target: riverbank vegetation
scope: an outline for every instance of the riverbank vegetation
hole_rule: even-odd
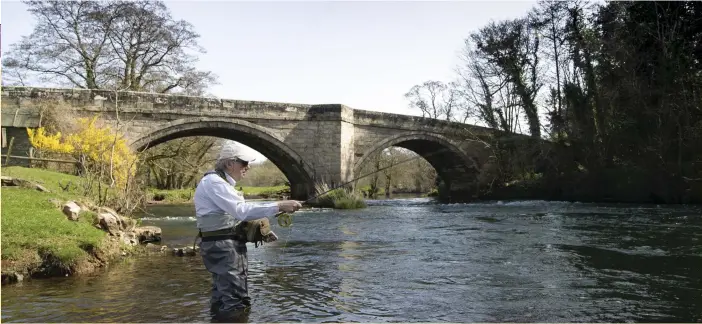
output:
[[[315,185],[315,190],[318,197],[311,203],[316,207],[342,209],[358,209],[367,207],[367,206],[362,196],[356,191],[351,188],[337,188],[332,190],[327,183],[319,183]]]
[[[82,181],[79,177],[46,170],[17,167],[2,167],[2,176],[25,180],[42,186],[49,192],[40,191],[33,187],[13,186],[2,186],[2,264],[3,274],[11,273],[34,276],[46,276],[88,272],[118,254],[123,247],[119,242],[108,240],[106,232],[95,226],[97,222],[97,213],[86,209],[80,212],[77,221],[70,221],[60,209],[65,201],[74,201],[81,205],[93,205],[91,198],[83,195],[79,187],[68,187],[61,185],[67,183],[78,183]]]
[[[672,203],[702,202],[702,114],[700,110],[702,99],[702,29],[699,21],[702,16],[702,4],[698,2],[600,2],[578,1],[540,1],[528,15],[514,19],[492,22],[466,36],[462,55],[463,61],[454,80],[430,81],[412,87],[405,96],[423,116],[462,122],[475,122],[503,132],[529,134],[534,139],[531,151],[500,140],[503,133],[497,132],[488,145],[493,148],[494,163],[483,183],[482,197],[507,197],[593,201]]]

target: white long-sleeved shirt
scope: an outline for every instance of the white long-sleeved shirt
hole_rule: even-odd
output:
[[[233,227],[237,221],[248,221],[276,215],[279,210],[277,203],[261,204],[253,204],[245,202],[243,195],[234,189],[236,181],[228,175],[226,175],[227,181],[225,182],[218,174],[210,174],[201,179],[195,191],[194,200],[196,214],[197,226],[202,232],[211,231]]]

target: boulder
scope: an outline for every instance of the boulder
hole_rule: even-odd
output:
[[[67,218],[72,221],[77,221],[79,218],[79,214],[81,210],[81,209],[75,202],[71,201],[69,201],[63,205],[62,211]]]
[[[46,192],[51,192],[41,185],[37,183],[30,181],[22,179],[9,177],[10,176],[0,176],[0,181],[3,186],[18,186],[35,189],[39,191]]]
[[[98,207],[97,210],[98,213],[108,213],[113,215],[116,217],[121,217],[116,211],[108,207]]]
[[[144,226],[142,227],[136,227],[133,231],[138,239],[140,243],[155,242],[161,242],[161,232],[162,234],[161,228],[154,226]]]
[[[99,228],[107,232],[111,235],[116,236],[120,233],[120,227],[121,229],[120,220],[117,218],[120,216],[116,216],[110,213],[98,213],[98,224]]]
[[[130,218],[119,215],[116,211],[108,207],[99,207],[97,209],[98,213],[104,213],[113,215],[116,219],[119,225],[119,229],[123,231],[132,231],[135,227],[138,222],[134,219]]]
[[[20,186],[21,184],[21,180],[16,178],[8,177],[10,176],[0,176],[0,179],[2,186]]]

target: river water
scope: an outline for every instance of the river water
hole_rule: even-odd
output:
[[[349,211],[319,210],[296,212],[291,228],[272,227],[281,240],[258,248],[249,247],[250,271],[250,293],[253,299],[249,322],[419,322],[702,322],[702,215],[700,207],[640,205],[636,206],[533,201],[441,205],[426,198],[373,201],[368,209]],[[208,322],[210,278],[199,257],[176,257],[170,255],[143,257],[116,264],[92,277],[34,280],[2,288],[2,322]],[[195,232],[192,206],[153,206],[143,223],[162,227],[165,245],[191,245]]]

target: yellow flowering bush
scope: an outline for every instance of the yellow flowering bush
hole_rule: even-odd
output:
[[[68,143],[61,141],[61,134],[60,132],[53,135],[48,135],[43,127],[35,129],[28,128],[27,131],[29,138],[30,142],[35,149],[39,151],[45,151],[57,153],[72,153],[74,149],[72,145]]]
[[[82,164],[82,168],[99,173],[102,181],[112,184],[112,179],[117,187],[124,188],[129,180],[136,172],[136,162],[137,156],[131,151],[121,133],[117,135],[108,127],[96,126],[97,116],[92,118],[78,118],[77,123],[77,132],[62,138],[60,133],[48,135],[42,127],[35,130],[27,129],[31,143],[37,149],[50,152],[70,154]],[[103,176],[108,178],[102,180]]]

